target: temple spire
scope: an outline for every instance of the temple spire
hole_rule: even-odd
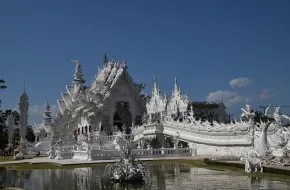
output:
[[[179,94],[181,90],[180,89],[177,83],[177,79],[175,76],[174,83],[174,87],[172,95],[174,98],[174,96]]]
[[[160,90],[158,85],[157,78],[158,77],[154,76],[154,85],[152,90],[152,94],[159,95],[160,94]]]
[[[175,76],[174,83],[174,90],[178,90],[177,78]]]
[[[23,142],[25,141],[25,137],[27,132],[28,118],[29,101],[29,97],[27,95],[25,91],[24,91],[20,98],[19,107],[20,124],[19,131],[21,139],[21,142]]]
[[[44,124],[49,124],[52,122],[51,109],[50,111],[51,107],[46,99],[45,110],[44,111],[43,120]]]
[[[85,79],[84,81],[83,76],[84,75],[82,71],[82,68],[80,62],[77,60],[72,60],[72,63],[73,61],[76,65],[76,68],[75,69],[73,83],[77,84],[77,85],[85,83]]]
[[[103,63],[105,66],[108,62],[108,58],[106,52],[103,58]]]

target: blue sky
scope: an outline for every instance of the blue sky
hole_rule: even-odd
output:
[[[8,87],[5,91],[0,91],[0,98],[3,102],[2,109],[16,108],[25,83],[31,106],[29,122],[40,121],[44,104],[46,97],[56,111],[56,101],[65,87],[72,79],[74,64],[69,61],[76,58],[82,63],[86,81],[90,83],[102,62],[102,58],[105,52],[112,58],[123,60],[127,60],[130,73],[134,80],[147,84],[146,93],[152,89],[154,75],[156,75],[162,90],[171,93],[175,75],[183,92],[188,94],[192,100],[223,100],[228,104],[228,112],[239,115],[241,106],[248,102],[255,108],[260,104],[289,105],[290,90],[289,86],[290,56],[290,2],[285,0],[273,1],[262,0],[258,1],[250,0],[223,1],[207,0],[197,1],[185,0],[181,1],[165,0],[155,1],[151,0],[95,1],[91,0],[81,1],[71,0],[29,1],[14,1],[2,0],[0,6],[0,77],[6,80]],[[281,110],[290,114],[290,107]]]

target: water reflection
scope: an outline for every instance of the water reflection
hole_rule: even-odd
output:
[[[177,189],[182,190],[193,190],[205,189],[209,190],[222,189],[248,189],[252,190],[261,189],[290,189],[290,183],[283,182],[260,178],[250,178],[246,176],[242,176],[235,173],[204,169],[203,168],[189,167],[179,164],[161,164],[159,165],[151,165],[152,175],[151,180],[145,184],[131,184],[127,186],[105,182],[103,178],[104,167],[79,168],[71,169],[57,169],[35,170],[14,170],[0,171],[0,174],[4,183],[8,186],[19,187],[29,190],[103,190],[144,189],[173,190]]]

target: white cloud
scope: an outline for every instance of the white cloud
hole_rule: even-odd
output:
[[[35,116],[39,117],[43,116],[45,108],[45,105],[33,105],[29,107],[29,115],[31,116]],[[54,116],[59,112],[58,106],[56,105],[51,105],[51,109],[50,109],[52,113],[51,115]]]
[[[266,88],[264,89],[263,89],[260,95],[260,99],[263,100],[264,100],[268,99],[277,95],[277,91],[273,89],[270,89]]]
[[[236,78],[231,80],[229,83],[230,87],[234,88],[235,87],[244,87],[249,85],[251,81],[247,78],[245,77],[239,77],[241,78]]]
[[[220,90],[213,92],[209,93],[209,94],[206,98],[207,101],[212,102],[218,102],[222,101],[224,102],[226,106],[231,106],[233,104],[241,102],[246,101],[246,98],[242,96],[240,96],[235,92],[230,91],[226,90],[225,91],[221,90]]]

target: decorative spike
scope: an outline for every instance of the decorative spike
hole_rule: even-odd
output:
[[[28,118],[29,101],[29,97],[27,95],[24,91],[20,98],[19,106],[20,120],[20,135],[22,143],[24,140],[25,142],[25,137],[27,132]]]
[[[76,64],[76,66],[74,74],[74,78],[73,82],[76,84],[81,84],[85,83],[85,79],[84,81],[83,76],[84,75],[82,71],[82,68],[80,62],[77,60],[70,60]]]
[[[167,92],[165,90],[164,94],[164,98],[166,101],[168,97],[167,96]]]
[[[108,63],[108,58],[106,52],[103,58],[103,63],[104,65]]]
[[[44,114],[42,118],[42,119],[45,125],[46,124],[50,124],[52,122],[51,109],[50,111],[51,106],[49,105],[48,101],[46,101]]]

